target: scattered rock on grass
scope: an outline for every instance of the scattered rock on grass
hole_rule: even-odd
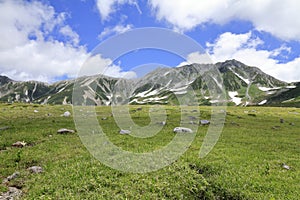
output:
[[[26,146],[27,143],[23,141],[21,142],[22,141],[18,141],[12,144],[13,147],[21,148],[25,146]]]
[[[290,170],[290,166],[289,166],[284,163],[283,162],[282,167],[283,169]]]
[[[291,122],[290,124],[289,122],[289,125],[294,126],[295,124]]]
[[[34,166],[30,167],[27,169],[29,172],[37,174],[38,173],[42,173],[43,172],[43,168],[39,166]]]
[[[119,133],[124,135],[125,134],[130,134],[132,132],[129,130],[125,130],[121,129]]]
[[[57,133],[60,134],[74,133],[75,133],[75,131],[70,129],[62,128],[58,130]]]
[[[34,110],[34,113],[38,113],[39,111],[38,110]]]
[[[6,127],[0,127],[0,130],[6,130],[10,128],[9,126],[4,126]]]
[[[277,130],[281,127],[279,126],[273,126],[272,129]]]
[[[11,187],[7,188],[9,189],[7,192],[0,194],[0,199],[3,200],[1,199],[6,200],[12,200],[17,199],[22,195],[22,191],[18,189],[15,187]]]
[[[65,113],[60,116],[69,117],[71,116],[71,113],[69,111],[65,111],[67,112],[63,112]]]
[[[210,121],[208,120],[200,120],[200,124],[203,125],[209,125],[210,123]]]
[[[280,121],[280,123],[284,123],[284,119],[281,118]]]
[[[19,172],[16,172],[6,178],[4,179],[2,183],[5,184],[14,179],[18,177],[20,174]]]
[[[180,127],[175,127],[173,131],[175,133],[192,133],[193,132],[190,128]]]
[[[166,125],[166,121],[161,121],[163,122],[158,122],[159,125],[165,126]]]

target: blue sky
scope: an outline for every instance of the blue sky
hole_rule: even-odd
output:
[[[0,45],[0,74],[8,76],[16,80],[36,80],[49,82],[76,77],[85,62],[106,70],[105,74],[117,77],[126,75],[126,72],[141,65],[148,66],[153,63],[158,66],[164,66],[175,67],[183,63],[204,62],[200,54],[192,53],[184,58],[169,52],[153,49],[142,49],[120,56],[116,61],[102,55],[91,58],[91,53],[95,47],[111,37],[137,28],[152,27],[167,28],[179,34],[185,34],[200,44],[213,62],[224,61],[228,59],[236,59],[250,66],[255,66],[279,79],[286,81],[300,81],[300,23],[299,0],[274,0],[270,1],[248,0],[220,0],[210,1],[188,0],[68,0],[42,0],[38,1],[16,0],[2,0],[0,4],[0,36],[2,41]],[[151,36],[144,39],[150,40]]]

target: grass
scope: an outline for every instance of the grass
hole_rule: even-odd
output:
[[[14,186],[22,189],[23,193],[22,199],[297,199],[300,195],[300,134],[300,109],[294,108],[250,107],[228,107],[225,126],[222,134],[217,144],[207,157],[199,159],[199,151],[208,127],[200,126],[195,139],[187,152],[171,165],[157,171],[143,174],[127,173],[118,171],[110,168],[101,163],[92,156],[83,145],[77,134],[60,135],[55,132],[61,128],[75,129],[73,118],[59,116],[66,111],[72,111],[71,106],[60,106],[20,104],[0,104],[0,128],[7,126],[11,128],[0,131],[0,178],[3,179],[16,171],[21,172],[21,176],[9,182],[9,186]],[[168,143],[173,137],[172,129],[179,124],[180,113],[178,107],[172,106],[166,106],[168,116],[166,127],[158,134],[148,139],[134,138],[128,135],[120,135],[114,119],[110,115],[110,107],[97,107],[96,112],[99,122],[113,143],[129,151],[138,152],[145,152],[160,148]],[[142,110],[135,112],[131,112],[132,119],[139,125],[147,125],[150,121],[148,113],[149,106],[142,106]],[[31,174],[25,169],[34,165],[42,166],[45,171],[41,174]],[[210,119],[210,107],[200,107],[201,118]],[[12,143],[25,140],[29,145],[23,148],[11,148]],[[0,192],[6,191],[8,186],[1,184]],[[291,170],[282,169],[282,163],[289,165]],[[284,119],[284,123],[279,122],[280,117]],[[141,106],[132,106],[133,110]],[[107,116],[107,120],[100,119]],[[33,110],[38,110],[37,114]]]

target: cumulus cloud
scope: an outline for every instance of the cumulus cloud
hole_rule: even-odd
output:
[[[111,59],[107,58],[103,58],[99,53],[88,58],[83,65],[82,69],[80,70],[79,75],[82,76],[100,74],[112,77],[120,77],[129,79],[134,78],[136,78],[136,73],[132,71],[123,71],[121,67],[119,65],[115,65]]]
[[[100,33],[101,34],[97,37],[101,40],[110,35],[115,34],[120,34],[130,30],[134,27],[133,26],[132,24],[127,24],[126,26],[122,25],[118,25],[114,27],[108,27],[104,28],[104,30]]]
[[[268,32],[279,38],[286,40],[296,40],[300,41],[300,19],[300,14],[299,10],[300,6],[300,1],[296,0],[288,0],[284,1],[280,0],[265,1],[255,0],[218,0],[210,1],[188,0],[149,0],[149,4],[152,8],[157,18],[157,19],[166,21],[173,25],[177,29],[188,30],[192,29],[201,24],[210,23],[223,24],[235,19],[250,21],[254,25],[257,30]]]
[[[66,76],[71,78],[75,77],[82,63],[88,56],[85,47],[78,45],[80,39],[77,33],[73,31],[71,27],[65,24],[67,13],[56,13],[53,7],[36,1],[31,2],[16,0],[6,0],[0,2],[0,24],[1,28],[0,33],[1,42],[0,45],[0,74],[6,75],[15,80],[36,80],[50,82],[55,81],[57,77]],[[65,41],[58,40],[52,34],[57,28],[62,37],[67,37]]]
[[[102,21],[109,20],[109,15],[112,13],[116,12],[117,8],[117,5],[120,5],[127,4],[135,6],[137,10],[141,15],[142,13],[142,12],[138,4],[138,1],[136,0],[96,0],[96,4],[101,17]]]
[[[183,62],[178,65],[177,67],[180,67],[186,65],[192,64],[194,63],[209,64],[213,63],[213,62],[208,54],[204,53],[197,52],[193,52],[191,53],[187,56],[186,61]]]
[[[59,31],[59,32],[65,36],[70,40],[73,45],[77,46],[79,43],[80,39],[78,34],[72,30],[72,28],[68,25],[61,27]]]
[[[259,67],[264,72],[284,81],[291,82],[300,80],[300,57],[293,60],[287,63],[279,63],[274,57],[284,51],[290,52],[291,50],[288,46],[283,45],[279,48],[271,50],[258,50],[257,47],[263,43],[259,38],[253,37],[252,33],[250,32],[243,34],[237,34],[226,32],[221,35],[216,39],[214,43],[206,43],[207,51],[211,57],[214,62],[221,62],[225,60],[232,59],[236,59],[248,65],[253,66]]]

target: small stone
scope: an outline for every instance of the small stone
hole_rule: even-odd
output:
[[[7,192],[0,194],[0,199],[3,200],[9,200],[20,199],[18,198],[22,195],[22,191],[18,189],[15,187],[10,187],[8,188],[9,190]]]
[[[190,128],[180,127],[175,127],[173,131],[175,133],[192,133],[193,132]]]
[[[281,127],[279,126],[273,126],[272,129],[277,130]]]
[[[295,124],[291,122],[290,124],[289,122],[289,125],[294,126]]]
[[[166,121],[161,121],[163,122],[158,122],[157,124],[164,126],[166,125]]]
[[[0,127],[0,130],[6,130],[10,128],[9,126],[4,126],[6,127]]]
[[[280,121],[280,123],[284,123],[284,119],[281,118]]]
[[[10,181],[18,177],[19,177],[20,173],[18,172],[16,172],[6,178],[9,182]]]
[[[37,174],[38,173],[42,173],[43,172],[43,168],[39,166],[34,166],[30,167],[27,169],[29,172]]]
[[[209,125],[210,123],[210,121],[208,120],[200,120],[200,124],[203,125]]]
[[[130,134],[132,132],[129,130],[125,130],[121,129],[119,133],[124,135],[125,134]]]
[[[39,111],[38,110],[34,110],[34,113],[38,113]]]
[[[71,116],[71,113],[69,111],[65,111],[67,112],[63,112],[65,113],[60,116],[69,117]]]
[[[284,163],[283,162],[282,168],[288,170],[290,170],[290,166],[289,166]]]
[[[102,117],[101,120],[107,120],[107,117]]]
[[[197,118],[193,116],[189,116],[189,119],[192,120],[196,120]]]
[[[136,111],[141,111],[142,109],[142,107],[140,107],[136,109],[138,110]]]
[[[57,133],[60,134],[74,133],[75,133],[75,131],[70,129],[62,128],[58,130]]]
[[[12,144],[13,147],[21,148],[25,146],[26,146],[27,143],[23,141],[21,142],[22,141],[18,141]]]

